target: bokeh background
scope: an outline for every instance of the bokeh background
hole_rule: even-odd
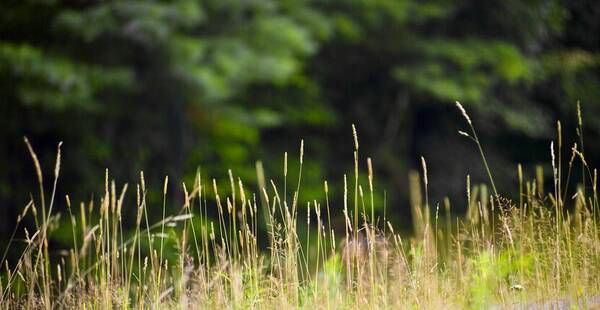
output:
[[[590,162],[599,154],[600,108],[600,2],[545,0],[519,1],[321,0],[280,0],[64,1],[4,0],[0,2],[0,233],[5,236],[12,231],[18,212],[37,192],[34,168],[22,138],[27,135],[39,155],[47,179],[51,179],[57,142],[63,141],[63,159],[56,210],[65,211],[64,194],[70,194],[73,202],[96,200],[103,193],[105,167],[118,184],[135,184],[142,169],[151,190],[149,207],[161,210],[163,177],[170,175],[169,213],[178,211],[181,203],[181,182],[191,182],[199,168],[205,181],[215,177],[226,192],[228,168],[251,189],[256,189],[255,162],[262,160],[268,179],[282,181],[284,152],[289,152],[290,184],[295,184],[300,139],[305,139],[305,157],[301,201],[323,198],[323,179],[330,182],[333,212],[340,215],[342,175],[353,171],[352,123],[359,129],[361,170],[366,172],[366,156],[373,157],[379,203],[385,190],[388,217],[401,225],[410,223],[408,171],[419,168],[421,154],[428,160],[431,200],[435,203],[447,195],[454,201],[453,210],[459,214],[465,199],[465,178],[469,173],[474,183],[487,181],[475,144],[456,133],[467,126],[453,103],[461,100],[474,120],[500,190],[508,195],[516,193],[516,163],[524,163],[526,177],[532,177],[536,164],[550,165],[549,143],[555,136],[556,119],[562,119],[566,146],[575,141],[576,103],[580,100],[584,118],[586,153]]]

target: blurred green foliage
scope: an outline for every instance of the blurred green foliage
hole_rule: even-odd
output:
[[[409,209],[401,207],[406,197],[407,173],[422,153],[430,165],[433,198],[446,194],[463,197],[465,175],[470,172],[475,181],[486,179],[471,146],[453,133],[464,125],[451,104],[457,99],[464,103],[479,126],[502,186],[511,187],[515,161],[531,165],[544,161],[555,118],[563,118],[567,127],[574,122],[575,101],[582,100],[588,139],[594,141],[600,131],[600,52],[600,44],[595,35],[600,29],[600,6],[592,1],[567,2],[555,0],[534,1],[358,0],[272,0],[72,1],[11,0],[0,2],[0,170],[0,202],[5,221],[2,231],[26,201],[35,181],[31,163],[20,139],[26,134],[34,143],[46,169],[51,169],[56,142],[65,140],[62,190],[73,194],[76,200],[88,200],[90,192],[99,192],[105,166],[118,181],[134,183],[140,170],[145,170],[150,184],[160,189],[165,173],[170,175],[174,202],[181,201],[180,181],[191,181],[198,166],[206,180],[215,177],[224,182],[229,168],[251,186],[255,179],[255,160],[264,160],[268,178],[282,178],[283,152],[290,152],[290,170],[295,169],[300,138],[306,139],[305,170],[302,193],[304,199],[322,198],[322,179],[333,176],[332,191],[338,191],[342,173],[350,173],[353,160],[350,124],[357,122],[361,141],[361,166],[367,155],[374,157],[377,185],[388,190],[392,215],[407,215]],[[289,174],[289,185],[295,187],[296,175]]]

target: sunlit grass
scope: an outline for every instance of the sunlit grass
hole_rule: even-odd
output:
[[[283,187],[265,179],[261,164],[257,165],[259,190],[253,193],[230,170],[228,194],[221,196],[215,179],[207,185],[199,174],[193,184],[182,184],[183,204],[178,213],[169,216],[165,213],[168,181],[165,177],[163,191],[162,220],[155,224],[149,222],[146,187],[143,172],[133,190],[126,185],[119,189],[106,172],[103,196],[98,201],[73,205],[69,197],[55,198],[60,171],[60,144],[58,149],[51,194],[47,201],[41,167],[32,146],[26,141],[37,172],[40,194],[21,211],[11,242],[22,230],[26,247],[17,261],[10,265],[3,256],[2,296],[0,302],[1,308],[77,308],[81,309],[134,308],[309,308],[328,309],[351,308],[499,308],[534,304],[552,308],[558,301],[570,307],[588,307],[599,302],[600,246],[598,223],[597,172],[587,165],[583,151],[582,120],[579,115],[579,141],[570,150],[567,170],[562,163],[563,144],[560,123],[556,142],[551,143],[553,182],[552,191],[545,192],[542,173],[536,171],[536,179],[526,180],[521,166],[517,166],[519,197],[513,201],[498,192],[471,119],[464,109],[458,105],[472,132],[459,132],[477,143],[493,192],[485,184],[473,185],[466,175],[466,214],[459,218],[451,215],[451,202],[447,199],[434,205],[429,199],[427,161],[421,157],[422,171],[410,173],[413,235],[399,235],[375,205],[374,176],[370,157],[366,160],[367,182],[361,185],[358,134],[353,126],[355,167],[352,173],[344,176],[343,206],[332,207],[328,183],[324,182],[324,201],[300,201],[304,142],[300,146],[298,180],[288,180],[287,152],[284,156]],[[58,203],[66,204],[73,243],[71,250],[58,258],[50,257],[49,237],[64,222],[53,210]],[[132,233],[125,232],[122,215],[125,208],[136,208]],[[584,179],[570,187],[571,171],[582,166]],[[19,226],[24,217],[33,217],[37,230],[28,231]],[[334,227],[332,210],[341,210],[344,226]],[[125,205],[127,194],[136,196],[135,206]],[[266,233],[258,226],[266,221]],[[290,181],[297,186],[290,190]]]

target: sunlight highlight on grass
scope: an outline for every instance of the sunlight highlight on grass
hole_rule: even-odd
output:
[[[39,185],[39,196],[28,203],[20,214],[9,246],[14,242],[17,231],[25,234],[25,247],[18,261],[11,264],[3,257],[0,308],[52,309],[57,308],[103,309],[271,308],[357,309],[370,308],[411,309],[514,307],[531,304],[551,307],[558,300],[579,307],[590,307],[600,292],[600,243],[598,225],[597,171],[587,165],[583,148],[582,119],[578,111],[578,143],[572,147],[565,179],[562,169],[562,127],[558,125],[557,143],[551,146],[553,190],[545,194],[541,167],[528,179],[522,165],[517,166],[518,201],[514,202],[498,192],[473,123],[463,106],[457,102],[457,106],[472,131],[458,133],[476,142],[493,192],[484,184],[472,184],[467,175],[466,214],[459,217],[452,214],[448,197],[441,204],[430,202],[426,159],[421,157],[422,175],[413,171],[410,176],[411,209],[414,233],[410,236],[400,235],[382,213],[376,213],[374,179],[371,157],[366,160],[368,184],[361,184],[358,130],[352,125],[355,164],[353,187],[345,174],[341,208],[333,208],[327,180],[323,184],[325,201],[302,201],[301,189],[304,140],[300,142],[298,179],[294,190],[288,195],[288,153],[284,154],[283,168],[284,182],[282,189],[272,180],[266,181],[262,163],[256,165],[259,188],[254,194],[230,170],[228,194],[221,196],[215,178],[208,186],[199,172],[193,184],[182,184],[183,204],[177,214],[166,215],[169,178],[165,178],[163,186],[162,221],[149,223],[146,186],[143,171],[135,188],[136,206],[124,206],[128,184],[119,189],[106,171],[103,197],[98,200],[73,206],[69,196],[65,197],[73,243],[71,249],[58,258],[49,256],[49,237],[60,223],[60,214],[51,212],[59,200],[55,196],[60,169],[60,143],[58,148],[51,197],[46,201],[42,171],[33,146],[25,140],[34,165]],[[136,208],[133,233],[123,231],[125,211]],[[569,184],[572,170],[579,164],[585,176],[578,185]],[[34,218],[37,230],[32,233],[19,226],[26,215]],[[333,226],[331,210],[343,210],[343,226]],[[264,220],[267,228],[264,234],[259,226]]]

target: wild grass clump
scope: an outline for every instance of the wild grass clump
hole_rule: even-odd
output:
[[[272,181],[266,182],[261,164],[256,165],[260,190],[253,194],[229,171],[229,187],[225,195],[220,194],[216,179],[207,185],[199,174],[192,184],[182,184],[183,204],[177,214],[166,215],[168,177],[164,180],[162,218],[158,223],[150,223],[144,174],[132,190],[126,184],[119,189],[106,172],[103,196],[98,200],[73,206],[69,197],[55,198],[60,169],[60,143],[53,177],[51,196],[47,201],[42,171],[33,147],[25,140],[35,166],[40,194],[28,203],[18,218],[16,232],[24,234],[25,247],[19,259],[12,264],[3,259],[0,308],[68,308],[91,309],[128,308],[216,308],[302,308],[329,309],[352,308],[469,308],[473,309],[536,306],[590,307],[598,302],[600,270],[600,244],[598,226],[597,171],[587,165],[583,148],[582,121],[579,117],[579,142],[571,148],[567,169],[561,164],[563,148],[560,123],[556,143],[552,143],[553,187],[546,193],[541,170],[535,179],[526,179],[521,165],[517,167],[519,196],[513,201],[498,192],[471,119],[462,106],[457,103],[470,128],[471,133],[459,132],[477,144],[492,188],[491,194],[485,184],[473,185],[467,175],[466,197],[467,211],[463,217],[453,217],[449,199],[431,206],[426,158],[421,158],[423,172],[410,174],[413,232],[411,236],[399,235],[384,214],[376,213],[373,169],[370,157],[366,162],[368,180],[362,185],[359,178],[360,159],[357,130],[353,126],[355,167],[352,174],[344,176],[342,206],[331,206],[328,182],[324,182],[324,201],[301,201],[303,142],[300,149],[300,169],[296,188],[288,195],[287,152],[284,157],[284,185],[282,189]],[[72,248],[56,258],[49,255],[49,237],[64,222],[53,209],[58,203],[65,204],[73,242]],[[123,214],[134,207],[133,232],[125,232]],[[584,177],[578,185],[570,186],[572,170],[581,165]],[[342,227],[332,226],[332,210],[340,210],[345,221]],[[18,226],[28,215],[34,219],[36,230],[30,231]],[[127,193],[133,191],[135,205],[125,205]],[[262,233],[258,223],[266,222],[267,233]]]

